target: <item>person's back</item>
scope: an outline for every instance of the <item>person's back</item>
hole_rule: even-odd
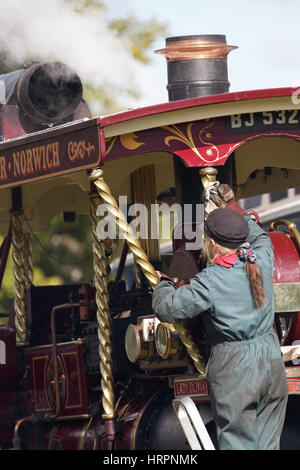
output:
[[[205,323],[209,341],[211,345],[224,341],[233,341],[249,339],[258,334],[264,333],[272,328],[274,320],[274,304],[272,280],[274,265],[273,248],[269,237],[248,215],[249,234],[246,240],[250,243],[257,256],[257,263],[260,268],[262,275],[265,300],[261,307],[257,307],[254,302],[250,285],[245,269],[244,263],[238,258],[233,266],[225,267],[219,264],[214,264],[204,269],[198,276],[206,276],[206,281],[210,290],[212,301],[212,308],[203,314],[203,319]]]
[[[177,288],[172,280],[164,276],[153,293],[153,309],[160,320],[172,323],[202,314],[210,348],[210,355],[207,366],[207,376],[212,408],[216,424],[219,449],[278,449],[284,420],[288,393],[284,367],[277,335],[273,327],[274,317],[274,303],[272,282],[274,262],[272,245],[269,236],[246,215],[246,221],[242,215],[229,209],[217,209],[207,216],[205,224],[206,237],[213,265],[207,267],[193,278],[188,285]]]

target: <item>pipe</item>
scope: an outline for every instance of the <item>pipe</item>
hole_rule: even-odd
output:
[[[5,91],[5,104],[13,104],[18,103],[22,111],[34,121],[39,124],[51,124],[59,122],[71,115],[75,110],[82,100],[83,87],[80,79],[76,73],[65,64],[58,62],[46,63],[34,62],[22,69],[6,74],[0,75],[0,82],[4,83]]]
[[[32,422],[33,418],[33,415],[29,415],[31,416],[20,418],[22,419],[18,420],[16,424],[15,423],[13,442],[13,449],[21,450],[21,441],[19,436],[19,432],[20,428],[24,423],[28,422]]]
[[[167,87],[169,95],[169,101],[173,101],[228,92],[229,88],[227,65],[227,56],[236,46],[227,45],[225,35],[193,35],[191,36],[179,36],[166,38],[166,48],[154,52],[164,55],[167,61],[168,79],[168,83]]]

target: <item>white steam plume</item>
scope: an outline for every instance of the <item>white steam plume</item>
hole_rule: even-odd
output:
[[[128,51],[126,40],[118,38],[114,32],[109,29],[105,17],[101,12],[86,8],[80,12],[75,12],[72,7],[72,3],[62,0],[11,0],[1,2],[0,33],[0,53],[4,54],[5,59],[8,63],[13,62],[24,63],[28,58],[47,61],[59,60],[75,70],[83,81],[88,82],[97,88],[104,88],[108,83],[120,91],[117,97],[127,108],[141,104],[152,104],[153,90],[153,85],[145,70],[145,66],[138,63]],[[143,97],[142,101],[138,102],[128,97],[124,90],[129,88],[133,90],[139,89]],[[152,95],[146,95],[150,90]]]

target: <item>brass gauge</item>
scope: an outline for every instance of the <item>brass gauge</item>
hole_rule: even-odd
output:
[[[142,360],[148,358],[149,354],[149,348],[151,343],[144,341],[143,336],[142,327],[139,325],[130,324],[126,330],[125,339],[125,348],[127,356],[130,362],[134,363],[138,360]]]
[[[166,359],[172,356],[176,356],[179,351],[179,341],[177,336],[171,330],[170,326],[166,323],[158,323],[155,334],[155,338],[156,348],[158,353],[161,358]]]

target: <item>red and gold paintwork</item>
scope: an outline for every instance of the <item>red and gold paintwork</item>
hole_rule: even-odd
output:
[[[232,109],[232,115],[260,112],[264,112],[267,99],[270,110],[281,111],[288,110],[287,122],[294,120],[295,107],[291,106],[291,99],[298,90],[294,88],[276,89],[230,93],[206,97],[187,99],[123,113],[110,117],[102,118],[101,127],[107,128],[131,121],[138,127],[140,120],[150,119],[153,115],[157,115],[157,122],[168,122],[168,114],[170,121],[175,123],[152,127],[106,138],[106,161],[129,156],[134,153],[142,154],[155,151],[160,151],[170,152],[179,156],[189,167],[215,166],[224,165],[231,153],[239,147],[253,140],[264,137],[281,137],[299,140],[300,136],[300,129],[290,131],[288,125],[282,125],[281,129],[270,130],[266,127],[263,131],[251,131],[250,125],[246,132],[227,133],[225,120],[228,115],[227,107]],[[200,117],[186,122],[182,116],[182,111],[188,109],[191,115]],[[287,108],[282,108],[284,100]],[[201,115],[207,116],[201,119]]]
[[[224,165],[229,156],[239,147],[257,139],[269,137],[279,137],[298,141],[300,137],[300,128],[291,130],[289,124],[293,124],[298,107],[293,105],[292,98],[297,91],[296,87],[231,93],[164,103],[101,118],[88,119],[84,122],[67,124],[45,131],[40,131],[15,139],[8,134],[9,139],[0,144],[0,184],[3,188],[91,168],[116,159],[122,159],[132,156],[155,152],[164,152],[179,156],[188,167],[219,166]],[[260,112],[279,112],[278,121],[282,120],[282,112],[286,112],[286,123],[278,124],[279,129],[274,129],[272,125],[264,127],[264,130],[256,131],[248,127],[247,132],[239,131],[227,133],[225,120],[229,116]],[[42,155],[38,159],[37,148]],[[186,121],[187,116],[195,117]],[[129,129],[133,131],[123,132]]]
[[[87,389],[87,384],[84,367],[83,345],[82,341],[72,341],[74,342],[58,344],[57,347],[60,388],[60,408],[59,417],[63,417],[88,414]],[[48,345],[44,346],[39,346],[27,349],[27,361],[29,373],[29,378],[31,389],[33,393],[34,411],[38,413],[50,413],[55,411],[56,405],[54,383],[54,371],[52,351],[52,347]]]

